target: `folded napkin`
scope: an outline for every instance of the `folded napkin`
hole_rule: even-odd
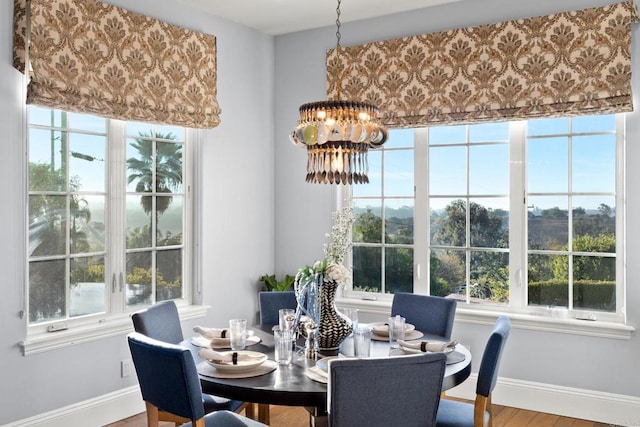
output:
[[[199,349],[198,354],[201,358],[213,361],[231,363],[235,365],[239,362],[248,361],[253,361],[261,359],[265,356],[261,354],[255,354],[240,352],[227,352],[221,353],[214,350],[208,349]]]
[[[193,331],[207,338],[229,338],[230,333],[228,329],[208,328],[200,326],[194,326]]]
[[[214,328],[208,328],[200,326],[194,326],[193,331],[210,340],[210,345],[213,347],[222,347],[229,346],[230,342],[230,332],[228,329]],[[248,337],[253,335],[253,331],[247,329],[246,334],[247,338]]]
[[[374,334],[382,336],[387,336],[388,338],[388,323],[385,323],[381,325],[377,325],[373,326],[372,330]]]
[[[453,350],[457,344],[457,340],[452,340],[448,342],[430,341],[410,341],[398,340],[399,348],[406,348],[412,350],[418,350],[424,352],[449,352]]]

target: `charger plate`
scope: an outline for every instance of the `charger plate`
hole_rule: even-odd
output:
[[[446,362],[447,365],[458,363],[464,361],[466,357],[463,353],[453,350],[449,351],[445,351],[444,353],[447,357]],[[393,355],[410,354],[418,354],[423,353],[421,350],[404,347],[400,347],[394,350]]]
[[[318,359],[315,366],[326,373],[328,370],[328,362],[333,359],[338,358],[343,358],[346,356],[339,355],[337,356],[329,356]]]
[[[305,371],[306,376],[313,380],[324,384],[328,383],[328,373],[317,366],[313,366]]]
[[[278,365],[274,360],[267,360],[266,361],[254,369],[252,370],[240,372],[223,372],[218,370],[212,366],[206,361],[201,362],[197,366],[198,373],[205,376],[217,378],[246,378],[255,377],[267,374],[277,369]]]

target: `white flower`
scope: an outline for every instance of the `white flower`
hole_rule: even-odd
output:
[[[328,266],[326,271],[325,280],[334,281],[339,284],[349,284],[351,281],[351,274],[349,270],[341,264],[330,263]]]
[[[353,210],[351,206],[347,206],[333,213],[334,224],[329,235],[327,235],[329,241],[324,247],[324,256],[332,263],[339,264],[343,262],[345,256],[351,246],[350,234],[352,225],[354,221]]]

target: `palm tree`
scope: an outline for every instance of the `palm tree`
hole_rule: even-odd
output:
[[[178,190],[182,183],[182,145],[168,142],[157,142],[155,149],[156,154],[155,161],[155,193],[172,193]],[[128,179],[129,184],[136,181],[136,193],[152,193],[154,186],[154,145],[151,139],[152,131],[148,134],[140,132],[139,137],[130,145],[138,152],[140,156],[127,159],[127,168],[130,172]],[[156,197],[156,206],[155,217],[156,221],[169,207],[173,200],[172,196]],[[153,210],[153,197],[144,195],[141,199],[141,206],[146,214],[150,215]],[[165,135],[156,134],[156,139],[169,140],[175,140],[176,136],[171,132]],[[150,226],[150,232],[154,227]]]
[[[140,202],[143,210],[150,218],[150,225],[137,231],[147,231],[149,238],[149,244],[153,243],[154,217],[156,226],[160,217],[169,207],[173,200],[172,194],[180,189],[182,182],[182,145],[168,141],[175,140],[176,136],[171,132],[165,135],[155,133],[156,145],[152,139],[154,134],[152,130],[149,134],[140,132],[138,137],[130,146],[136,150],[139,155],[127,159],[127,167],[129,174],[127,178],[129,184],[136,182],[135,189],[136,193],[153,193],[155,187],[155,196],[146,196],[142,196]],[[136,252],[131,254],[131,264],[134,268],[138,266],[148,265],[149,252]],[[150,276],[149,281],[142,289],[140,295],[129,300],[127,304],[135,304],[148,299],[152,290]],[[128,283],[144,283],[128,277],[127,278]],[[156,279],[158,285],[162,282],[160,274]],[[155,197],[155,213],[153,206],[154,197]],[[150,269],[147,275],[151,275]],[[162,238],[158,234],[158,239]]]

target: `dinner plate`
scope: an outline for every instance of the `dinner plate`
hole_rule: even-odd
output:
[[[407,331],[405,332],[405,336],[404,340],[407,341],[415,340],[421,338],[424,334],[420,331],[413,329],[415,330]],[[372,335],[371,339],[375,341],[387,341],[388,343],[389,337],[385,336],[373,334]]]
[[[221,361],[207,360],[207,362],[217,370],[221,372],[244,372],[252,370],[263,364],[268,358],[265,354],[259,352],[249,351],[238,351],[238,355],[248,355],[256,357],[249,360],[239,360],[236,365],[229,361]],[[229,351],[227,352],[221,352],[222,355],[232,354],[233,352]]]
[[[383,337],[388,337],[388,324],[384,322],[376,322],[369,325],[372,327],[373,334]],[[409,323],[405,323],[405,333],[411,331],[415,330],[415,326]]]
[[[224,348],[230,348],[230,338],[215,338],[211,339],[204,337],[200,335],[192,336],[191,343],[198,347],[219,349]],[[246,340],[246,346],[250,346],[258,343],[262,340],[258,336],[254,335],[249,335]]]
[[[317,367],[323,371],[327,372],[328,370],[328,364],[330,360],[343,357],[344,356],[329,356],[320,359],[316,361],[316,367]]]

